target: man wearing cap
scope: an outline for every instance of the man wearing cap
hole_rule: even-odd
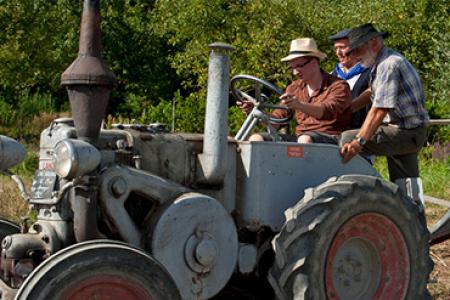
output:
[[[414,68],[408,60],[400,54],[384,46],[383,39],[389,35],[385,32],[378,32],[371,23],[352,29],[349,34],[350,48],[346,54],[357,58],[364,67],[371,67],[370,82],[372,107],[369,112],[365,121],[360,129],[343,132],[340,143],[343,161],[347,162],[359,153],[363,153],[387,156],[390,180],[395,181],[399,179],[419,177],[418,158],[418,153],[426,141],[429,118],[425,105],[425,101],[423,87],[419,76]]]
[[[297,123],[296,130],[297,141],[301,143],[338,143],[338,135],[343,131],[350,128],[351,116],[351,94],[348,84],[344,81],[321,70],[319,61],[325,59],[326,55],[318,50],[315,40],[311,38],[300,38],[292,41],[290,48],[289,55],[281,60],[281,61],[290,63],[293,73],[298,79],[292,82],[281,97],[281,105],[284,105],[294,110]],[[285,110],[274,110],[271,115],[278,118],[283,118],[287,117],[288,112]],[[253,141],[263,140],[263,135],[253,135],[249,139]],[[246,104],[237,103],[245,112],[250,109]]]
[[[350,47],[350,43],[348,39],[348,34],[351,29],[344,29],[329,37],[328,39],[332,41],[334,44],[335,53],[339,61],[331,74],[346,81],[349,85],[351,90],[352,96],[354,100],[364,92],[367,92],[369,81],[369,69],[361,66],[356,58],[357,57],[345,55]],[[357,110],[352,112],[352,121],[351,128],[360,128],[364,121],[368,111],[370,108],[370,104]]]

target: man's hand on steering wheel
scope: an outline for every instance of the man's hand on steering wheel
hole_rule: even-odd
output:
[[[298,106],[299,103],[297,99],[294,95],[288,93],[284,93],[284,94],[280,96],[280,100],[281,100],[280,104],[285,106],[293,110],[300,109]]]
[[[238,100],[237,99],[236,104],[242,111],[245,115],[251,114],[250,113],[254,106],[253,103],[252,103],[248,101],[242,101]]]
[[[262,92],[263,88],[268,91],[277,95],[282,95],[283,91],[272,84],[266,81],[250,75],[236,75],[231,80],[231,91],[236,100],[237,106],[247,115],[249,115],[254,107],[258,108],[262,112],[266,114],[268,121],[274,124],[286,124],[292,117],[292,111],[290,111],[288,107],[277,104],[277,105],[269,103],[269,96]],[[284,118],[280,118],[272,117],[268,111],[272,109],[281,109],[289,111],[288,116]],[[252,94],[243,89],[238,87],[241,82],[251,83],[246,86],[252,88]]]
[[[279,136],[276,132],[275,127],[282,125],[288,124],[294,113],[287,107],[282,105],[269,103],[271,101],[279,98],[269,97],[274,94],[277,96],[283,95],[283,91],[270,83],[256,77],[249,75],[237,75],[232,78],[230,83],[231,91],[236,100],[236,105],[248,116],[239,131],[235,136],[236,140],[246,140],[255,126],[260,120],[266,127],[274,142],[280,140]],[[270,111],[275,109],[286,110],[287,114],[281,118],[272,115]],[[269,94],[264,93],[269,91]]]

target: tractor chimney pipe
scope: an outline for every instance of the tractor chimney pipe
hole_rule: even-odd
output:
[[[61,85],[66,87],[68,93],[73,117],[78,138],[90,142],[95,142],[99,134],[102,121],[105,116],[110,93],[116,82],[116,77],[104,62],[101,56],[102,46],[101,48],[100,9],[100,4],[99,0],[85,0],[82,13],[78,56],[75,60],[64,72],[61,76]]]
[[[209,45],[210,49],[208,76],[207,99],[204,132],[203,153],[199,155],[200,168],[201,172],[199,180],[198,178],[199,183],[221,185],[225,176],[228,126],[228,101],[230,78],[229,79],[230,62],[229,53],[235,49],[230,45],[222,43],[214,43]]]

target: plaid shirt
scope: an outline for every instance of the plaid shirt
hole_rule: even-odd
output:
[[[427,126],[429,119],[428,113],[425,107],[425,98],[422,84],[418,74],[414,68],[408,60],[400,54],[388,48],[384,47],[381,51],[371,71],[372,102],[374,107],[383,108],[389,108],[388,112],[382,123],[392,124],[404,129],[409,129]]]

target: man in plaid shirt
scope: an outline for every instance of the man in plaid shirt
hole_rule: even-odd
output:
[[[414,68],[406,58],[391,49],[384,47],[383,40],[388,34],[384,32],[379,32],[369,23],[353,29],[349,32],[350,48],[346,55],[355,55],[364,67],[371,67],[369,90],[355,100],[351,110],[354,111],[372,101],[372,107],[368,113],[365,121],[360,129],[343,132],[340,143],[343,161],[347,162],[358,153],[380,155],[387,156],[390,180],[394,182],[399,179],[419,177],[418,153],[426,141],[429,118],[425,105],[425,101],[423,87],[419,76]]]

